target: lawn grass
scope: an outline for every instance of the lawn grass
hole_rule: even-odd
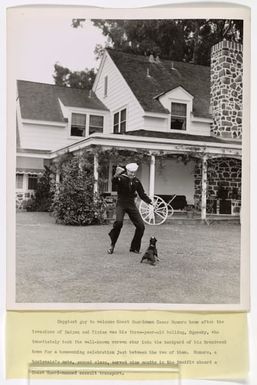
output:
[[[156,266],[140,263],[141,256],[129,253],[129,246],[135,229],[129,222],[125,223],[113,255],[108,255],[106,251],[109,244],[108,233],[112,225],[79,227],[58,225],[48,213],[17,213],[16,222],[17,226],[16,247],[16,301],[30,303],[145,303],[216,304],[239,303],[240,297],[240,225],[227,223],[207,225],[186,223],[181,225],[175,222],[158,226],[147,226],[142,244],[142,251],[146,250],[151,234],[158,239],[157,245],[160,261]]]

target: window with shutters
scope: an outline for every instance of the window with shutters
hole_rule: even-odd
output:
[[[76,136],[83,137],[85,136],[86,122],[86,114],[72,113],[71,122],[71,136]]]
[[[114,114],[113,123],[113,133],[118,134],[122,134],[126,132],[126,109],[122,109]]]
[[[89,120],[89,135],[90,135],[94,133],[103,133],[104,117],[102,116],[94,115],[90,115]]]
[[[173,103],[172,101],[171,106],[171,123],[170,128],[173,130],[186,130],[187,112],[187,105],[184,103]]]

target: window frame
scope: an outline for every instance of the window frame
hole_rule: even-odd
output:
[[[16,173],[16,183],[15,187],[16,185],[16,190],[23,190],[24,188],[24,174],[22,173]],[[18,186],[18,182],[17,177],[19,176],[23,177],[21,179],[21,187]]]
[[[170,131],[175,132],[173,131],[180,132],[184,132],[188,130],[188,103],[184,101],[178,100],[171,100],[170,111],[170,116],[169,127]],[[175,105],[173,104],[181,105],[185,106],[185,115],[176,115],[172,114],[172,105]],[[174,119],[175,118],[180,119],[184,119],[185,128],[173,128],[171,127],[172,123],[172,119]]]
[[[36,174],[28,174],[28,190],[34,190],[32,191],[36,190],[38,181],[38,175]],[[34,182],[36,179],[36,186],[32,188],[30,186],[30,177]]]
[[[194,98],[192,94],[185,90],[182,86],[178,86],[169,91],[165,93],[160,95],[158,98],[159,101],[163,106],[169,113],[166,120],[165,128],[167,132],[171,132],[184,134],[188,133],[192,130],[191,117],[193,117],[193,104]],[[184,104],[187,106],[186,121],[186,129],[184,130],[171,129],[171,103],[175,103]]]
[[[113,112],[113,117],[112,132],[115,134],[125,134],[127,131],[127,122],[128,110],[127,106],[125,106]],[[125,119],[121,120],[122,114],[125,110]],[[117,122],[115,122],[115,116],[118,116],[118,118]],[[123,129],[121,129],[121,128],[123,124],[125,124],[125,128]],[[117,132],[115,132],[115,127],[118,127]]]
[[[88,136],[89,136],[95,133],[103,133],[104,127],[104,116],[102,115],[98,115],[89,113],[88,116],[89,117],[88,122]],[[102,126],[99,126],[90,124],[90,121],[91,117],[98,117],[102,118]],[[101,131],[91,132],[90,131],[91,128],[95,128],[97,129],[101,128],[102,129]]]
[[[88,118],[87,113],[76,112],[72,111],[74,112],[71,112],[70,125],[70,137],[83,138],[87,137],[86,136],[86,130]],[[72,123],[72,119],[73,115],[81,115],[85,117],[85,124],[84,126],[80,125],[75,125]],[[82,128],[84,131],[84,135],[76,135],[72,134],[72,130],[74,127],[79,128],[77,129]]]
[[[106,124],[106,119],[108,118],[107,113],[107,111],[95,109],[70,108],[69,111],[67,128],[66,129],[67,136],[69,140],[82,140],[87,138],[91,136],[93,133],[89,134],[90,130],[90,116],[97,116],[102,118],[103,122],[102,131],[100,131],[100,125],[99,127],[95,126],[95,127],[99,128],[98,132],[100,133],[104,133],[105,128]],[[85,126],[84,136],[79,136],[71,135],[72,121],[72,115],[75,114],[84,115],[86,123]]]

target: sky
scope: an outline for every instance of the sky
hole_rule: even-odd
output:
[[[46,83],[53,83],[54,64],[57,63],[74,71],[80,71],[86,68],[97,68],[100,62],[95,60],[94,49],[96,44],[100,44],[104,45],[106,38],[102,34],[100,29],[93,26],[92,22],[88,20],[84,23],[83,27],[74,28],[71,26],[72,18],[77,17],[71,14],[70,16],[62,15],[51,17],[45,15],[38,12],[31,15],[21,11],[18,17],[10,19],[9,27],[11,39],[15,44],[11,57],[13,74],[16,79],[27,80]]]

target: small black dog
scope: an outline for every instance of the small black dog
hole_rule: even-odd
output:
[[[141,260],[141,264],[144,260],[152,265],[156,265],[156,262],[159,261],[156,245],[157,240],[156,238],[152,236],[150,239],[150,243],[149,246],[143,256]]]

